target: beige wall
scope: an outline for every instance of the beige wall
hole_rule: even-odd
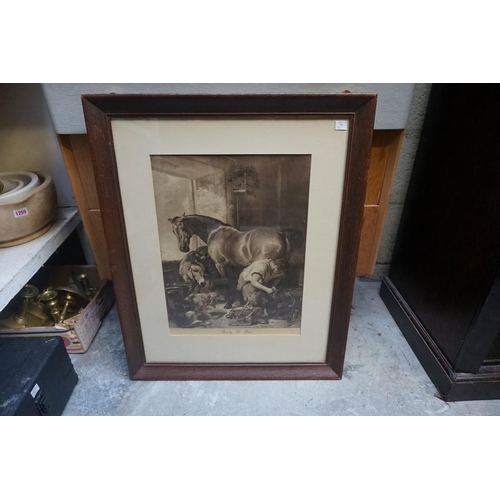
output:
[[[25,170],[30,171],[39,171],[47,173],[53,178],[57,192],[59,206],[77,206],[63,159],[59,147],[51,119],[40,84],[0,84],[0,172]]]

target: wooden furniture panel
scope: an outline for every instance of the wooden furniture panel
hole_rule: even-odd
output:
[[[500,331],[500,168],[500,102],[497,97],[498,85],[451,85],[435,84],[432,89],[390,270],[383,292],[387,305],[430,376],[444,397],[450,400],[500,398],[500,364],[494,362],[498,357],[498,344],[494,342]],[[474,116],[475,127],[465,126],[464,117]]]
[[[374,271],[389,202],[391,190],[404,134],[404,130],[375,130],[373,135],[371,153],[369,165],[367,189],[365,197],[364,217],[357,266],[357,276],[372,275]]]
[[[111,278],[111,273],[109,267],[108,258],[108,254],[105,237],[103,226],[101,210],[90,210],[89,213],[90,218],[95,237],[95,242],[96,246],[95,253],[101,256],[101,259],[105,259],[104,265],[108,266],[103,270],[103,271],[110,280]]]
[[[373,252],[373,246],[376,239],[376,232],[379,215],[379,206],[365,206],[364,208],[363,221],[360,244],[358,256],[356,276],[364,276],[370,274],[369,263],[370,257]]]
[[[95,180],[93,172],[88,143],[86,135],[69,136],[65,135],[58,136],[59,143],[81,216],[101,279],[111,279],[107,249],[102,228],[102,222],[97,198]]]
[[[386,170],[387,162],[389,155],[394,134],[394,131],[374,131],[372,142],[371,152],[368,173],[367,189],[365,199],[365,205],[378,205],[380,198]]]
[[[99,209],[99,203],[97,195],[96,184],[93,169],[89,146],[88,139],[86,134],[68,136],[71,146],[78,168],[82,185],[86,198],[89,210]]]

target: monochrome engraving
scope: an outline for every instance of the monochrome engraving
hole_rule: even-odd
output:
[[[300,329],[303,290],[311,157],[307,155],[153,155],[151,160],[169,326],[173,329],[200,329],[231,335],[263,334],[274,329]]]

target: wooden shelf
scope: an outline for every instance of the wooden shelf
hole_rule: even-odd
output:
[[[43,265],[78,225],[81,219],[77,208],[59,208],[55,223],[48,232],[36,239],[21,245],[0,249],[0,309],[1,311]]]

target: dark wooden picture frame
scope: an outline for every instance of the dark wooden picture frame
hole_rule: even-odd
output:
[[[112,277],[131,379],[168,380],[307,379],[340,379],[342,375],[354,285],[356,265],[363,215],[363,202],[365,194],[368,163],[376,105],[376,95],[361,94],[301,95],[83,95],[82,100],[110,261]],[[190,118],[276,118],[317,118],[346,119],[350,121],[341,210],[326,359],[323,363],[147,363],[146,359],[128,244],[111,123],[113,118],[180,118]]]

